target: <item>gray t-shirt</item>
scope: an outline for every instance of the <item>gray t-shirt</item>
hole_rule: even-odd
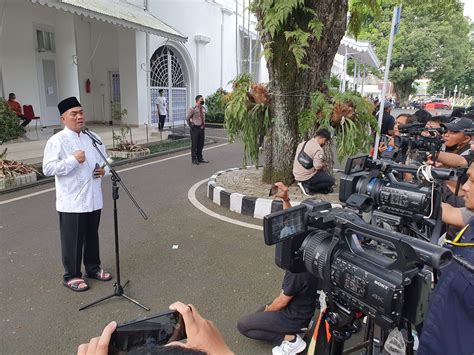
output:
[[[469,211],[466,207],[462,207],[460,208],[462,219],[464,224],[468,224],[470,220],[474,215],[474,211],[470,210]]]

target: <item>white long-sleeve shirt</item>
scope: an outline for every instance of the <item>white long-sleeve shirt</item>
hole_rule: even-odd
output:
[[[43,173],[47,176],[55,176],[56,188],[56,208],[58,212],[67,212],[72,213],[91,212],[103,208],[103,202],[101,186],[101,178],[93,178],[93,173],[96,163],[103,167],[104,163],[103,160],[93,146],[90,138],[86,135],[82,133],[77,133],[65,127],[62,131],[57,133],[49,139],[45,147],[43,161]],[[79,163],[74,156],[73,151],[82,150],[85,152],[85,162]],[[98,145],[101,152],[107,157],[104,145]]]

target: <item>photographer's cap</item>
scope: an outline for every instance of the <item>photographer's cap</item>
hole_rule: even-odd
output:
[[[458,132],[463,131],[463,130],[472,128],[473,124],[471,119],[462,117],[461,117],[453,119],[451,122],[441,124],[441,126],[445,128],[447,130],[454,132]]]

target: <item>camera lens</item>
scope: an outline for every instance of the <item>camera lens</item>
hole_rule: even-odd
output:
[[[330,243],[332,239],[332,235],[324,231],[319,230],[311,233],[306,237],[301,246],[301,250],[303,250],[303,260],[305,264],[307,270],[317,277],[323,279],[324,279],[324,269],[327,262],[329,247]]]

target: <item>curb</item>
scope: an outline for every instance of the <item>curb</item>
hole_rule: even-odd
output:
[[[266,215],[283,210],[283,201],[244,195],[237,192],[231,192],[227,191],[222,187],[217,185],[216,178],[220,175],[226,172],[234,171],[244,169],[241,167],[239,168],[234,168],[218,171],[208,179],[207,188],[207,194],[208,198],[218,205],[237,213],[259,219],[263,219]],[[302,204],[301,201],[290,200],[292,207]],[[331,203],[331,207],[342,207],[342,205],[337,203]],[[252,168],[255,166],[248,166],[245,168]],[[259,168],[263,168],[261,165]]]
[[[263,217],[269,214],[283,209],[283,201],[270,199],[247,196],[237,192],[231,192],[227,191],[222,187],[218,186],[216,182],[216,178],[223,173],[237,170],[241,170],[244,168],[230,168],[230,169],[219,171],[217,172],[209,178],[207,186],[207,196],[215,203],[234,212],[259,219],[263,219]],[[298,201],[290,201],[293,207],[301,203]],[[246,167],[250,168],[251,166]]]

